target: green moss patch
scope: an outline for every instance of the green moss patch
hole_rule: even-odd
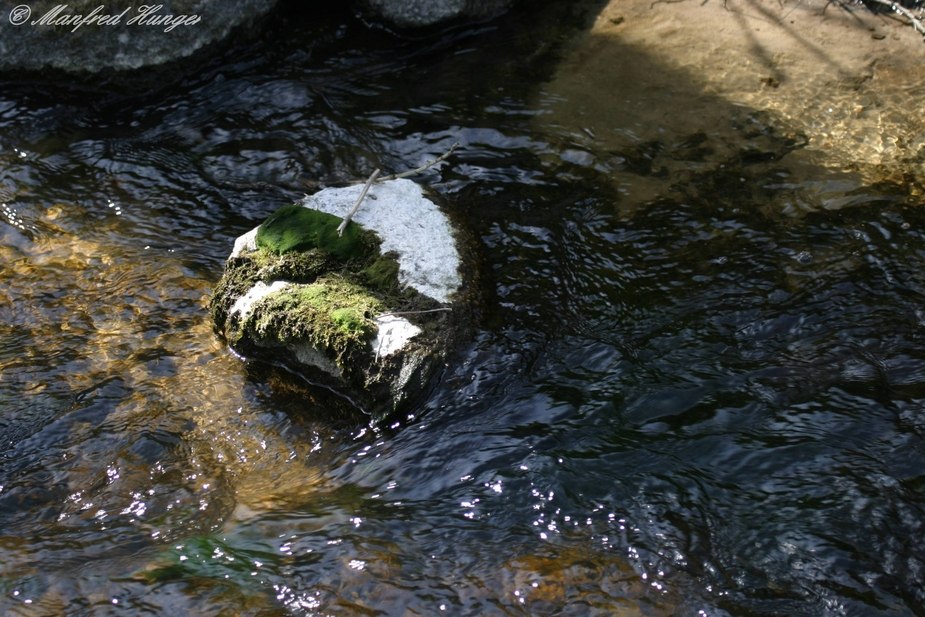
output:
[[[278,256],[262,250],[243,254],[228,261],[224,274],[214,290],[210,303],[210,311],[214,324],[219,331],[224,329],[228,314],[235,301],[246,293],[258,282],[270,283],[276,280],[282,280],[298,283],[311,283],[319,276],[333,267],[335,261],[326,253],[318,249],[301,252],[294,252]]]
[[[364,257],[369,254],[371,241],[376,237],[372,233],[361,229],[358,225],[348,225],[341,237],[336,230],[343,220],[339,217],[307,208],[297,204],[282,207],[273,214],[259,227],[256,237],[257,247],[278,254],[315,249],[320,249],[333,255],[341,261]]]
[[[321,250],[313,249],[302,252],[291,252],[275,257],[265,266],[261,270],[259,274],[259,280],[268,283],[278,279],[297,283],[310,283],[326,272],[330,271],[336,264],[329,254]]]
[[[395,292],[399,290],[399,282],[398,278],[399,266],[397,258],[393,252],[380,256],[364,269],[360,273],[364,283],[373,288],[385,293]]]
[[[385,310],[383,303],[360,286],[338,275],[327,275],[310,284],[292,286],[269,296],[258,304],[249,318],[249,326],[262,339],[273,339],[282,344],[297,341],[308,342],[333,360],[343,369],[348,369],[349,359],[357,352],[361,351],[376,332],[373,316]]]

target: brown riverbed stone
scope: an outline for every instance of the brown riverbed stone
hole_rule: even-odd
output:
[[[705,167],[718,165],[741,152],[749,121],[769,125],[782,137],[797,140],[802,146],[788,156],[787,165],[798,174],[812,175],[820,166],[856,175],[858,183],[893,182],[918,195],[925,185],[925,122],[919,108],[925,94],[925,44],[911,26],[888,14],[876,15],[860,6],[842,6],[819,0],[802,1],[752,0],[656,2],[649,0],[613,0],[602,10],[589,32],[577,42],[542,93],[550,112],[537,120],[572,139],[577,147],[620,153],[639,151],[640,144],[657,144],[662,150],[685,147],[692,139],[701,141],[695,163]],[[630,200],[640,204],[664,191],[666,182],[657,178],[624,177],[625,166],[616,166],[615,182],[634,194]],[[671,156],[659,162],[666,176],[672,176]]]

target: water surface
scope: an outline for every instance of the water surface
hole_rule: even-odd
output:
[[[803,144],[747,108],[730,109],[735,144],[710,150],[710,135],[667,135],[613,150],[550,118],[554,101],[542,91],[560,46],[583,22],[576,6],[408,39],[370,28],[347,13],[310,14],[286,8],[263,36],[220,50],[159,88],[11,80],[0,83],[0,317],[0,608],[8,615],[703,615],[922,615],[925,604],[925,307],[925,215],[914,198],[892,185],[867,186],[849,172],[797,163]],[[475,333],[427,401],[389,427],[331,412],[337,401],[292,375],[245,363],[212,334],[205,305],[234,239],[277,208],[318,187],[360,180],[376,167],[399,172],[440,154],[457,140],[463,145],[451,163],[418,178],[438,194],[475,244],[480,302]]]

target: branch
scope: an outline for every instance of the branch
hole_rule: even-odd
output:
[[[350,220],[355,215],[359,208],[370,187],[376,180],[380,173],[380,169],[377,168],[368,179],[351,211],[344,217],[337,229],[338,235],[342,236],[345,229]]]
[[[379,177],[380,170],[376,169],[366,182],[364,187],[352,209],[345,217],[337,229],[338,235],[342,236],[347,225],[358,210],[369,189],[374,183],[408,177],[422,172],[445,160],[460,146],[459,142],[455,142],[446,153],[418,168],[389,176]]]
[[[446,153],[418,168],[400,173],[382,177],[378,181],[384,181],[398,179],[407,177],[421,173],[441,162],[445,160],[460,146],[460,142],[455,142]]]
[[[426,310],[405,311],[387,312],[381,313],[378,317],[385,316],[391,316],[410,315],[431,313],[438,312],[449,312],[453,309],[449,307],[441,307],[443,308],[438,308]]]

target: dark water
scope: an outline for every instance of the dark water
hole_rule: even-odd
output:
[[[803,146],[743,108],[740,156],[705,166],[702,139],[679,135],[613,152],[582,143],[572,129],[543,120],[550,104],[539,92],[562,40],[581,26],[581,11],[558,7],[544,13],[407,40],[371,29],[350,15],[284,11],[262,36],[214,54],[160,88],[112,82],[71,86],[19,79],[0,82],[0,253],[0,610],[5,615],[925,615],[925,211],[901,187],[864,185],[838,169],[793,170],[786,161]],[[361,180],[375,167],[398,172],[439,154],[457,139],[463,146],[451,164],[423,176],[477,241],[482,301],[475,336],[426,403],[392,428],[325,418],[326,399],[232,356],[211,331],[205,306],[235,237],[316,184]],[[663,188],[643,203],[631,203],[615,178]],[[671,178],[651,163],[660,156],[687,173]]]

